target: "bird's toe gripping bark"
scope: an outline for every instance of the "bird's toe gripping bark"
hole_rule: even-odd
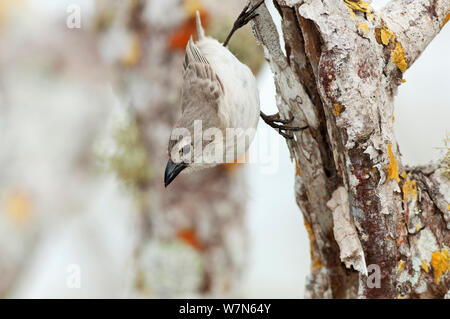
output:
[[[255,13],[255,12],[264,2],[264,0],[261,0],[251,8],[250,7],[250,2],[246,5],[238,17],[233,26],[232,29],[223,44],[223,46],[227,46],[228,43],[235,31],[239,29],[247,24],[259,14]]]
[[[260,115],[264,122],[279,132],[279,134],[288,139],[293,139],[293,136],[288,134],[283,131],[299,131],[308,128],[308,126],[300,127],[296,127],[288,126],[285,124],[290,124],[293,120],[295,118],[291,117],[290,119],[281,119],[279,113],[272,115],[267,115],[260,111]],[[280,123],[282,124],[277,124]]]

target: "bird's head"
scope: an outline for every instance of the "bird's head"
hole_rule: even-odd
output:
[[[214,166],[225,162],[225,152],[224,133],[218,122],[210,119],[197,120],[186,122],[186,114],[184,114],[172,131],[168,146],[168,153],[169,157],[166,168],[164,182],[166,187],[183,171],[187,173],[201,169]]]

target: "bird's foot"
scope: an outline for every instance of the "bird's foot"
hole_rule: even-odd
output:
[[[247,24],[259,14],[255,13],[256,9],[258,9],[264,2],[264,0],[261,0],[251,8],[250,7],[250,2],[246,5],[238,17],[233,26],[223,45],[223,46],[227,46],[228,43],[235,31],[241,28]]]
[[[251,8],[250,7],[250,2],[246,5],[238,17],[234,24],[233,28],[237,30],[238,29],[244,26],[253,19],[260,14],[255,13],[255,12],[264,2],[264,0],[261,0]]]
[[[286,133],[288,132],[285,131],[299,131],[308,128],[308,126],[300,127],[296,127],[288,126],[285,124],[289,124],[295,119],[292,117],[289,119],[281,119],[279,113],[272,115],[267,115],[260,111],[260,115],[264,122],[279,132],[279,134],[288,139],[293,139],[293,136]],[[277,124],[280,123],[282,124]]]

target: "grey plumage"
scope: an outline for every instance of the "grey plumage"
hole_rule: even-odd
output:
[[[197,14],[197,40],[196,44],[191,37],[187,45],[183,65],[183,83],[181,105],[182,115],[176,123],[172,133],[168,148],[171,167],[179,173],[181,170],[190,171],[216,165],[221,162],[233,161],[244,153],[253,139],[259,116],[259,95],[256,84],[256,80],[248,67],[243,64],[226,48],[214,39],[205,36],[198,13]],[[188,132],[192,138],[195,134],[194,125],[195,121],[201,121],[202,131],[213,130],[217,133],[212,140],[204,139],[197,141],[180,137],[180,131]],[[237,136],[237,142],[224,141],[228,129],[239,129],[246,131]],[[235,150],[237,144],[243,141],[247,144],[240,149]],[[175,176],[166,177],[166,184],[172,180]],[[184,154],[184,164],[178,159]],[[199,149],[203,152],[193,152]],[[166,175],[170,173],[166,169]]]

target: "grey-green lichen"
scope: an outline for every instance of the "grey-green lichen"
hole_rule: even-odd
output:
[[[120,181],[133,191],[139,190],[147,185],[152,175],[152,171],[149,162],[147,151],[145,147],[139,127],[134,118],[128,117],[119,122],[114,124],[111,131],[112,136],[112,151],[105,154],[99,154],[100,160],[104,163],[108,170],[115,174]]]
[[[140,270],[136,279],[135,284],[139,291],[150,297],[159,296],[157,297],[179,296],[199,291],[204,281],[205,267],[203,257],[200,253],[188,245],[177,241],[163,241],[161,242],[152,240],[142,245],[140,252],[139,265]]]
[[[448,179],[450,179],[450,133],[447,133],[446,137],[444,141],[445,142],[446,154],[442,160],[440,164],[441,169],[442,171],[442,175],[446,177]]]

